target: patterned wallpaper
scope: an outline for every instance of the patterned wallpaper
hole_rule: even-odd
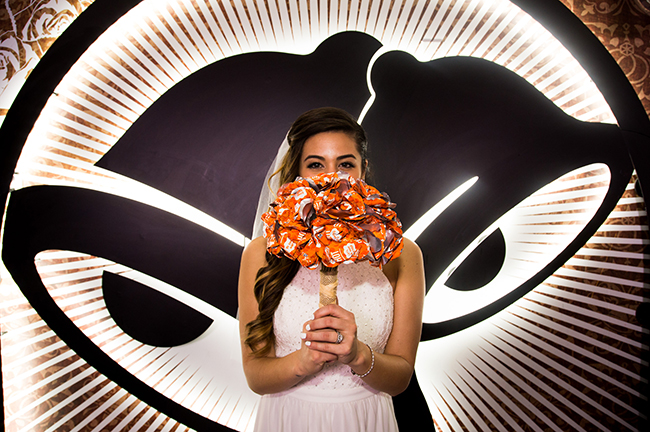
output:
[[[0,116],[4,117],[24,81],[48,48],[67,27],[87,6],[91,4],[93,0],[4,0],[0,8]]]
[[[648,113],[650,112],[650,0],[561,0],[565,5],[595,34],[611,54],[629,79]]]

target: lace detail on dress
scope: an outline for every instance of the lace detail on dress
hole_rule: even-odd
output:
[[[366,262],[340,265],[338,279],[339,283],[337,294],[340,306],[355,314],[358,339],[370,345],[376,352],[383,353],[392,330],[394,303],[392,287],[382,271]],[[274,315],[274,331],[276,339],[276,356],[282,357],[300,349],[301,343],[300,335],[303,324],[311,318],[314,311],[318,309],[319,271],[301,267],[292,281],[286,288],[279,306]],[[326,364],[324,369],[318,374],[298,385],[326,389],[353,388],[364,384],[362,380],[352,375],[348,366],[338,363]]]

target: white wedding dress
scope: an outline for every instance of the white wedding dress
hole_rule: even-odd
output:
[[[363,431],[390,432],[398,430],[391,397],[385,393],[374,390],[361,379],[351,373],[349,366],[337,362],[325,365],[322,371],[284,392],[263,396],[260,401],[255,427],[258,432],[359,432]],[[392,329],[394,303],[392,287],[382,271],[366,262],[339,265],[337,295],[340,306],[354,313],[357,326],[357,336],[359,340],[368,344],[377,353],[383,352]],[[276,340],[276,356],[282,357],[300,349],[301,343],[300,335],[304,324],[318,307],[319,295],[319,271],[301,267],[292,281],[286,288],[279,306],[274,315],[274,329]]]

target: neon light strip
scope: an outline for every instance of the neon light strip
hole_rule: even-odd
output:
[[[441,214],[454,202],[478,181],[478,177],[474,177],[462,184],[435,205],[416,221],[403,235],[414,242],[424,230]]]

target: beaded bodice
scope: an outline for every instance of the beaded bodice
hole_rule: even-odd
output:
[[[337,295],[340,306],[354,314],[357,326],[357,336],[359,340],[366,343],[379,353],[383,352],[392,330],[394,303],[392,286],[381,270],[372,266],[367,261],[353,264],[344,264],[339,266]],[[319,295],[319,271],[301,267],[292,281],[286,288],[279,306],[274,315],[274,330],[276,341],[276,356],[282,357],[300,349],[301,343],[300,335],[304,323],[310,319],[314,311],[318,309]],[[362,380],[352,375],[348,366],[335,362],[326,365],[320,373],[302,382],[300,386],[311,386],[322,389],[352,388],[363,384]]]

